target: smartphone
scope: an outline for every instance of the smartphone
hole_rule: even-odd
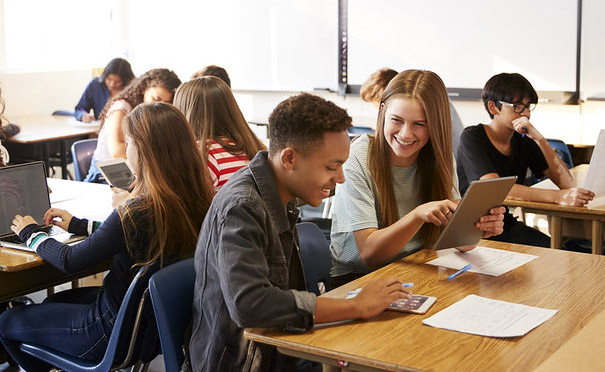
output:
[[[96,164],[107,182],[112,186],[128,191],[130,186],[135,178],[134,174],[124,159],[120,158],[98,161]]]
[[[405,312],[409,312],[419,314],[425,314],[431,306],[435,303],[436,299],[435,297],[418,295],[412,295],[412,297],[408,299],[400,299],[390,304],[388,308],[390,310]]]

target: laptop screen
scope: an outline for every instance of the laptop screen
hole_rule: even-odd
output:
[[[43,218],[45,213],[50,207],[45,171],[43,162],[35,162],[0,168],[0,237],[12,233],[10,227],[15,215],[30,215],[40,224],[44,223]]]

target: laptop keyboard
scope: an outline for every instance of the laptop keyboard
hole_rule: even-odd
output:
[[[56,235],[58,234],[65,233],[66,231],[57,226],[53,225],[49,225],[51,226],[47,226],[41,227],[41,230],[45,232],[50,236]],[[18,235],[13,235],[7,236],[1,239],[4,241],[9,242],[17,244],[23,243],[22,242]]]

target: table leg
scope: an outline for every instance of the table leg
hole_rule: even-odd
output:
[[[61,151],[60,157],[62,174],[62,178],[64,179],[68,179],[67,174],[67,157],[66,140],[61,140],[60,143],[60,153]]]
[[[550,221],[551,227],[550,225],[551,241],[550,245],[552,249],[561,249],[561,242],[562,238],[561,234],[562,224],[562,218],[558,216],[551,216]]]
[[[48,142],[43,142],[42,145],[42,159],[44,162],[46,167],[47,175],[49,178],[50,176],[50,161],[49,146]]]
[[[592,225],[592,254],[602,254],[603,234],[603,225],[604,221],[593,220]]]

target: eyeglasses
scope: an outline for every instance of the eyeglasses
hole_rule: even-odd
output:
[[[507,106],[513,107],[514,112],[519,114],[524,112],[527,108],[531,111],[535,110],[536,104],[537,103],[531,103],[527,105],[520,103],[510,103],[503,101],[499,101],[500,104]]]

